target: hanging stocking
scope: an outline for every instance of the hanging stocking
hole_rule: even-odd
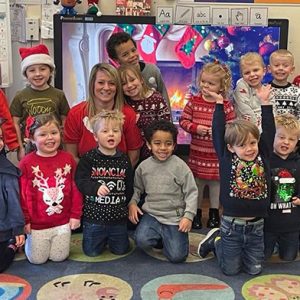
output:
[[[192,67],[195,63],[195,52],[198,46],[201,42],[203,38],[198,31],[195,30],[192,26],[188,26],[182,37],[176,45],[175,48],[175,52],[178,58],[184,67],[188,69]]]
[[[142,37],[137,43],[137,47],[140,55],[144,61],[144,62],[156,64],[156,50],[160,41],[161,40],[163,36],[160,31],[156,29],[157,28],[153,25],[147,25]]]

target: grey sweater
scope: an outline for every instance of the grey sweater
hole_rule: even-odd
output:
[[[134,183],[134,193],[130,203],[139,202],[142,194],[146,193],[145,203],[142,207],[143,211],[156,218],[160,223],[170,225],[178,225],[183,216],[193,221],[193,219],[196,213],[198,198],[198,191],[192,172],[183,160],[173,154],[172,156],[165,161],[160,161],[152,157],[145,160],[136,168]]]

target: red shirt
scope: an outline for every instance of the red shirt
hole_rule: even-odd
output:
[[[97,144],[94,138],[92,130],[89,125],[87,113],[87,102],[81,102],[70,110],[67,116],[64,127],[64,142],[71,144],[78,144],[78,152],[79,156],[81,156],[90,150],[96,147]],[[129,106],[125,104],[123,107],[122,111],[125,117],[125,121],[123,127],[123,131],[121,141],[118,147],[119,150],[126,153],[130,150],[136,150],[140,148],[143,143],[140,132],[136,124],[136,115],[133,109]]]
[[[20,163],[20,168],[22,173],[20,181],[21,193],[21,204],[25,219],[26,224],[30,223],[32,229],[45,229],[67,224],[71,218],[80,219],[82,212],[82,196],[77,188],[74,180],[76,164],[71,154],[67,152],[60,150],[54,157],[42,157],[33,152],[25,156]]]

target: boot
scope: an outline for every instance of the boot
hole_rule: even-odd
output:
[[[209,211],[209,218],[207,223],[207,227],[210,228],[214,228],[219,227],[220,223],[219,210],[216,208],[210,208]]]
[[[192,224],[192,228],[195,229],[201,229],[202,227],[201,219],[202,215],[202,211],[201,209],[197,209],[197,212],[193,220]]]

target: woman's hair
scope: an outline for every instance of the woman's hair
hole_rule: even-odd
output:
[[[225,143],[231,146],[235,146],[236,145],[238,146],[244,144],[247,140],[249,136],[251,133],[253,137],[259,141],[260,135],[258,127],[254,124],[249,121],[238,119],[240,120],[235,120],[232,122],[226,124],[225,136],[224,137]]]
[[[247,52],[247,53],[241,56],[240,61],[240,69],[242,73],[243,66],[246,65],[253,65],[251,64],[257,63],[261,65],[264,69],[265,65],[262,56],[256,52]]]
[[[298,120],[294,115],[288,113],[284,113],[286,114],[283,114],[275,116],[275,118],[276,130],[278,127],[282,127],[289,131],[297,131],[297,135],[299,139],[300,135],[300,124]]]
[[[59,130],[59,131],[61,135],[61,126],[59,121],[54,114],[50,113],[48,114],[42,114],[34,116],[29,116],[26,120],[25,135],[25,139],[26,137],[28,141],[26,144],[25,149],[26,153],[32,152],[32,151],[36,150],[35,145],[30,141],[33,137],[34,134],[37,129],[49,123],[52,123],[56,125]]]
[[[107,63],[99,63],[95,65],[94,65],[90,73],[88,91],[89,89],[89,95],[87,100],[88,104],[88,117],[91,118],[97,114],[96,108],[94,90],[97,72],[103,72],[107,74],[114,82],[116,86],[116,94],[114,98],[114,106],[113,108],[117,110],[122,111],[122,110],[124,103],[124,99],[122,87],[120,79],[119,74],[116,68],[111,65]]]
[[[123,65],[119,67],[118,72],[119,72],[122,86],[130,81],[135,79],[136,77],[141,83],[142,87],[141,94],[141,98],[146,98],[147,94],[151,89],[146,83],[142,76],[142,74],[139,68],[139,67],[131,65]]]
[[[94,134],[96,134],[100,127],[102,121],[106,122],[113,121],[117,122],[121,128],[121,130],[124,123],[124,115],[122,112],[115,110],[111,111],[103,111],[97,114],[90,120],[92,128]]]
[[[223,97],[227,97],[232,87],[232,77],[231,72],[228,66],[224,64],[222,64],[218,62],[214,62],[212,63],[208,63],[203,66],[200,72],[199,77],[198,85],[200,85],[201,77],[204,72],[210,74],[219,76],[221,85],[221,90]]]

